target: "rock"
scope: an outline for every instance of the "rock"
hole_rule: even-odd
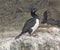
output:
[[[55,27],[51,26],[53,27],[43,28],[39,28],[40,31],[36,33],[35,33],[31,36],[26,35],[22,35],[20,38],[15,40],[13,36],[13,38],[8,38],[0,39],[0,50],[60,50],[60,28],[56,27]]]

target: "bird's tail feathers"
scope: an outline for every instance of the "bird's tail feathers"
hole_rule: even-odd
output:
[[[15,39],[18,39],[23,33],[20,34],[15,37]]]

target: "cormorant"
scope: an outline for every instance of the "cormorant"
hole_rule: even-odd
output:
[[[47,21],[48,15],[47,10],[46,10],[43,15],[43,21],[40,23],[44,24],[48,22]]]
[[[19,35],[15,37],[15,39],[19,38],[21,35],[27,32],[31,35],[38,27],[39,25],[39,19],[37,15],[35,14],[36,10],[37,9],[31,9],[31,15],[33,18],[28,19],[25,24],[22,30],[21,34],[19,34]]]
[[[48,24],[56,26],[54,25],[59,26],[60,26],[60,21],[59,20],[49,19],[48,20],[48,15],[47,10],[46,10],[43,15],[43,21],[40,23],[44,24],[47,23]]]

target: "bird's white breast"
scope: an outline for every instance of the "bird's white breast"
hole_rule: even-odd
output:
[[[31,29],[32,29],[32,33],[38,28],[39,24],[39,19],[36,19],[36,23],[35,24]]]

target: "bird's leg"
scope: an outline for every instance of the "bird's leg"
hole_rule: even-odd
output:
[[[29,31],[30,37],[31,35],[32,29],[30,29]]]
[[[30,37],[31,36],[31,32],[29,32]]]

